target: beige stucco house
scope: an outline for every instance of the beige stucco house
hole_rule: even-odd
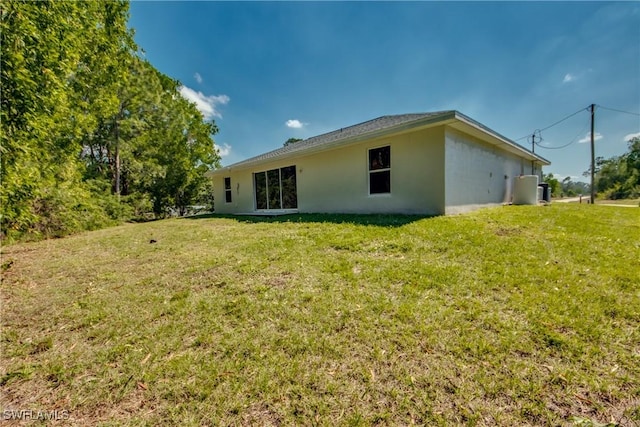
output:
[[[292,212],[323,213],[375,213],[442,214],[458,213],[481,207],[504,203],[510,200],[514,177],[524,174],[540,175],[542,166],[551,164],[546,160],[457,111],[385,116],[301,141],[211,172],[209,176],[213,180],[216,212],[232,214],[276,214]]]

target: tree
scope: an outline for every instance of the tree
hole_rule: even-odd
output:
[[[561,190],[561,186],[559,181],[555,178],[553,173],[549,173],[543,177],[544,182],[548,183],[549,184],[549,188],[552,197],[558,197],[560,194]]]
[[[200,187],[204,185],[207,179],[204,175],[208,170],[219,166],[220,157],[214,147],[212,137],[218,129],[214,122],[205,122],[201,113],[197,110],[196,106],[180,96],[178,90],[179,82],[170,79],[155,71],[163,89],[161,96],[161,107],[157,111],[156,119],[162,123],[152,127],[153,131],[149,136],[157,149],[152,156],[153,162],[161,172],[145,182],[149,185],[146,189],[152,198],[155,214],[163,214],[166,207],[170,206],[174,208],[182,215],[198,196]]]
[[[596,159],[595,180],[595,184],[596,190],[606,198],[613,199],[631,198],[640,197],[640,138],[636,137],[628,141],[628,152],[620,156],[615,156],[608,159],[604,159],[600,157]],[[591,173],[589,168],[584,174]]]
[[[25,1],[5,0],[0,13],[2,18],[0,32],[2,50],[0,71],[2,79],[0,150],[1,157],[0,224],[3,236],[25,234],[60,235],[79,230],[104,226],[113,220],[152,209],[157,214],[164,214],[171,206],[181,211],[196,198],[205,182],[204,173],[220,163],[212,137],[218,131],[215,122],[206,122],[195,106],[180,96],[178,82],[159,72],[140,55],[127,24],[129,3],[125,0],[86,2]]]
[[[290,138],[282,145],[285,146],[285,147],[303,140],[304,139],[296,138],[292,138],[294,137]]]
[[[108,179],[111,183],[112,191],[123,196],[125,201],[139,201],[147,199],[156,215],[163,215],[171,208],[183,214],[199,193],[199,189],[205,182],[204,173],[210,169],[219,166],[219,156],[214,147],[212,136],[218,131],[214,122],[205,122],[195,105],[190,103],[179,94],[180,83],[157,71],[148,61],[136,57],[129,61],[129,75],[128,84],[120,86],[119,107],[112,117],[101,118],[102,126],[92,139],[92,144],[87,151],[88,172],[93,178]]]
[[[568,176],[562,180],[561,185],[561,194],[565,196],[575,196],[579,194],[586,194],[590,192],[589,184],[579,181],[575,182],[570,178],[572,177]]]
[[[628,141],[628,145],[629,151],[626,155],[626,159],[627,169],[629,172],[627,183],[628,185],[637,196],[640,191],[640,137],[635,137]]]
[[[87,103],[75,90],[86,66],[86,59],[94,55],[96,42],[111,25],[120,22],[126,26],[126,12],[128,5],[122,1],[106,3],[92,2],[26,2],[10,0],[3,2],[1,27],[2,119],[1,147],[2,153],[2,189],[0,193],[1,214],[0,219],[3,234],[32,231],[46,234],[57,233],[59,228],[81,227],[88,210],[95,211],[88,189],[82,182],[79,138],[95,125],[92,114],[86,111]],[[114,36],[109,43],[120,46],[123,41]]]

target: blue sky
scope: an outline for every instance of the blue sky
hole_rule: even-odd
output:
[[[225,166],[279,147],[290,137],[306,138],[385,115],[446,110],[459,111],[531,149],[530,141],[518,138],[544,128],[580,110],[586,110],[541,133],[543,146],[558,147],[574,142],[562,150],[536,147],[536,152],[553,162],[545,171],[586,181],[581,174],[589,167],[590,151],[588,141],[590,104],[635,113],[628,114],[596,108],[596,156],[610,157],[627,151],[625,138],[640,133],[640,30],[640,2],[178,2],[134,1],[131,5],[129,26],[135,29],[135,39],[155,68],[183,83],[182,94],[196,103],[206,116],[215,120],[221,132],[214,137]]]

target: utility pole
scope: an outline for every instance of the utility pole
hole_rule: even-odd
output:
[[[536,130],[531,136],[532,150],[531,150],[535,155],[535,146],[537,143],[542,141],[541,135],[539,130]],[[535,162],[536,161],[532,160],[531,165],[531,174],[534,175],[535,173]],[[542,176],[541,174],[541,178],[542,180]],[[538,138],[537,140],[535,139]]]
[[[535,134],[536,133],[532,134],[532,153],[535,153]]]
[[[536,144],[535,138],[535,134],[536,133],[532,134],[532,153],[535,153],[535,142]],[[531,166],[531,175],[534,175],[535,171],[535,164],[533,160],[532,159]]]
[[[591,104],[590,108],[591,114],[591,132],[590,136],[591,150],[591,180],[590,187],[591,191],[590,198],[590,203],[593,205],[595,202],[595,189],[594,185],[595,163],[595,159],[594,136],[594,122],[595,104]]]

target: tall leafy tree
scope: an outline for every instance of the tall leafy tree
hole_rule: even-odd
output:
[[[155,214],[163,214],[169,206],[183,213],[188,205],[193,202],[205,180],[204,173],[210,169],[219,166],[219,156],[213,145],[212,137],[217,131],[216,123],[204,121],[203,117],[194,104],[190,103],[179,94],[179,83],[154,69],[150,64],[142,62],[143,69],[147,74],[146,81],[156,89],[145,93],[157,97],[145,117],[149,125],[144,133],[138,136],[137,148],[145,147],[141,152],[132,153],[127,160],[128,168],[135,182],[135,190],[149,194],[153,204]],[[144,152],[144,161],[138,156]]]
[[[596,159],[595,180],[595,184],[596,190],[607,198],[614,199],[631,198],[640,197],[640,138],[634,137],[628,143],[628,151],[620,156],[615,156],[608,159],[600,158]]]
[[[76,202],[88,198],[80,184],[77,137],[93,125],[90,116],[79,112],[71,88],[71,82],[83,65],[81,59],[89,48],[90,34],[101,30],[99,24],[102,20],[100,4],[44,1],[40,2],[25,2],[10,0],[3,2],[1,30],[2,118],[1,149],[2,158],[1,223],[3,231],[25,231],[34,229],[46,232],[48,227],[59,228],[59,223],[77,221],[82,213]]]
[[[126,206],[146,200],[157,214],[164,213],[169,206],[184,210],[198,192],[204,181],[204,172],[218,164],[219,158],[214,148],[212,137],[218,129],[213,122],[207,123],[195,107],[180,96],[178,82],[162,74],[140,56],[127,25],[129,2],[122,0],[88,2],[24,1],[4,0],[1,11],[1,58],[2,96],[0,145],[2,186],[0,190],[0,223],[3,234],[38,233],[53,235],[104,225],[109,219],[127,212]]]
[[[625,159],[629,173],[627,180],[628,185],[636,195],[640,195],[640,137],[635,137],[628,141],[628,152]]]
[[[148,62],[136,57],[129,62],[128,84],[120,87],[120,105],[114,116],[100,119],[102,124],[91,140],[91,144],[84,151],[88,166],[87,173],[94,178],[109,179],[113,192],[134,199],[146,198],[152,203],[154,213],[161,215],[171,207],[183,212],[193,200],[204,180],[204,172],[219,165],[219,157],[214,148],[212,137],[217,131],[215,124],[206,122],[195,106],[184,99],[179,93],[179,83],[159,72]]]
[[[543,177],[544,181],[549,185],[549,190],[551,191],[551,195],[554,197],[560,196],[561,186],[560,182],[557,180],[551,172]]]

